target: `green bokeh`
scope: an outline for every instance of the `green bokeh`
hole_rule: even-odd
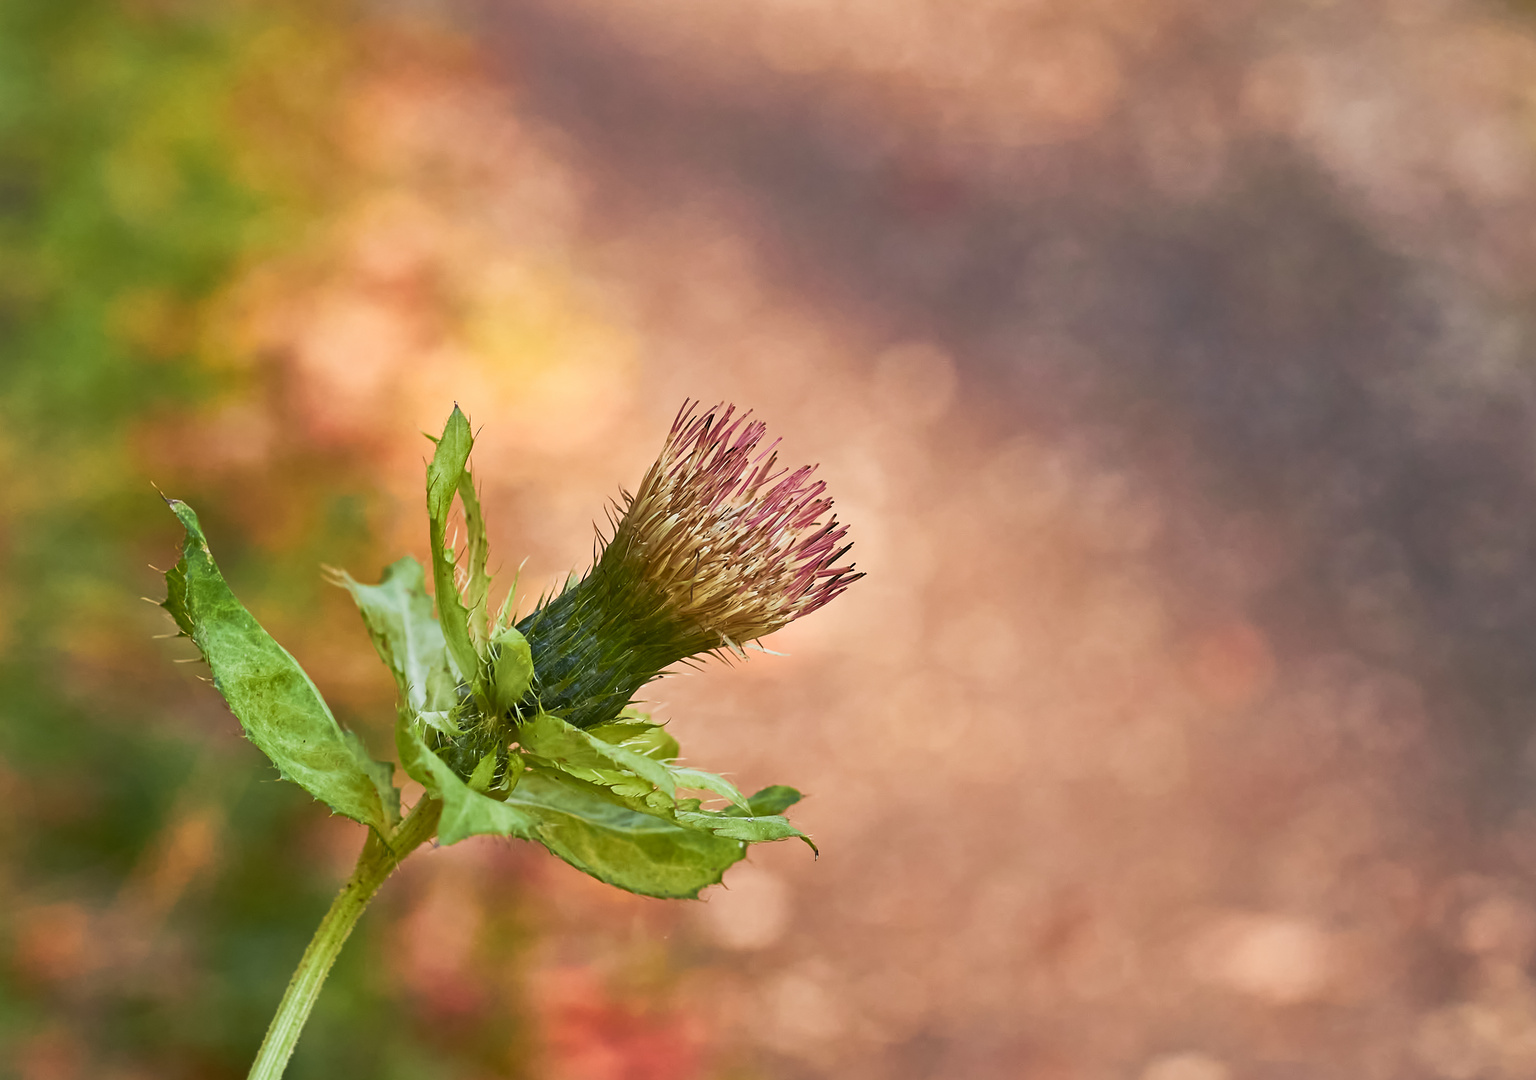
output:
[[[169,628],[138,596],[160,588],[145,559],[173,561],[177,526],[149,482],[192,484],[173,493],[196,499],[243,599],[299,622],[321,604],[318,563],[371,564],[363,471],[327,452],[285,446],[273,466],[303,530],[279,551],[248,542],[235,523],[251,511],[247,493],[197,489],[198,479],[146,475],[140,443],[156,425],[260,390],[250,374],[209,356],[200,331],[211,305],[244,265],[287,244],[325,209],[326,191],[306,187],[325,117],[304,112],[325,90],[313,81],[346,65],[352,16],[341,6],[9,1],[0,6],[0,644],[0,779],[10,812],[0,831],[0,1076],[51,1039],[85,1076],[242,1077],[290,972],[337,882],[311,858],[295,858],[325,812],[294,787],[279,784],[212,694],[166,663],[172,650],[149,635]],[[456,1076],[504,1060],[506,1031],[449,1055],[400,1018],[366,924],[338,967],[289,1076]],[[121,959],[117,918],[137,874],[188,806],[203,806],[223,821],[212,870],[175,902],[137,959]],[[72,973],[39,976],[35,959],[39,910],[85,912],[88,942]],[[240,119],[266,109],[265,120],[286,125],[296,162],[266,160]],[[320,61],[281,55],[296,43],[313,46]]]

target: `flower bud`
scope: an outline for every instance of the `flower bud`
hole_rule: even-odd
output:
[[[533,694],[544,709],[562,713],[576,726],[587,727],[615,717],[641,686],[674,664],[707,652],[735,651],[831,601],[859,577],[852,564],[836,565],[849,549],[822,480],[812,481],[814,466],[778,468],[775,443],[760,449],[766,426],[723,404],[698,414],[690,402],[679,413],[661,453],[633,495],[623,493],[612,533],[590,571],[517,625],[531,647],[536,676]]]

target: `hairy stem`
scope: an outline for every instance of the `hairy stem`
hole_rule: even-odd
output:
[[[443,804],[435,799],[424,795],[387,843],[371,831],[351,877],[341,889],[320,924],[298,964],[249,1073],[248,1080],[280,1080],[331,967],[374,893],[408,854],[434,835]]]

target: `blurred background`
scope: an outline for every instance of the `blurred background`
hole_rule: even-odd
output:
[[[684,397],[750,406],[832,485],[867,580],[765,644],[785,654],[665,680],[649,696],[697,765],[810,793],[795,815],[822,846],[763,845],[702,902],[645,901],[598,885],[532,847],[481,839],[416,856],[385,889],[340,963],[293,1061],[290,1077],[580,1080],[1521,1078],[1536,1070],[1536,10],[1455,0],[563,0],[211,0],[6,0],[0,7],[0,1077],[32,1080],[241,1078],[299,953],[363,839],[265,766],[151,605],[180,537],[152,484],[194,503],[238,595],[314,675],[340,717],[387,757],[393,691],[345,594],[321,584],[322,562],[368,577],[404,552],[425,556],[423,440],[459,401],[473,419],[496,563],[531,595],[585,564],[605,501],[638,481]]]

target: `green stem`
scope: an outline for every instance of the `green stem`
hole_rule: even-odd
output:
[[[333,963],[375,892],[408,854],[434,835],[443,804],[436,799],[424,795],[387,843],[371,831],[351,877],[341,889],[317,929],[295,971],[249,1073],[248,1080],[277,1080],[281,1077]]]

